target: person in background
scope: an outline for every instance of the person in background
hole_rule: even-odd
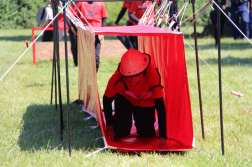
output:
[[[71,50],[73,57],[75,67],[76,66],[78,66],[78,55],[77,40],[77,28],[73,22],[68,18],[67,19],[67,24],[69,28],[68,32],[69,34],[71,45]],[[71,11],[73,15],[77,15],[76,14],[74,10],[75,6],[73,4],[69,6],[69,10]],[[73,3],[75,3],[74,1]]]
[[[64,19],[63,14],[60,13],[58,16],[58,25],[59,29],[62,29],[57,32],[59,32],[58,39],[60,42],[64,34]],[[47,30],[49,31],[44,31],[42,38],[42,42],[48,42],[53,40],[53,31],[51,30]],[[53,27],[53,23],[52,22],[50,26],[49,24],[49,27]],[[51,0],[47,0],[49,4],[51,4]]]
[[[215,9],[210,12],[210,19],[211,19],[214,30],[214,36],[215,42],[215,46],[217,46],[217,10],[220,10],[215,6],[217,5],[213,5],[213,9]],[[221,12],[220,13],[220,26],[221,30],[220,28],[221,35],[222,37],[223,32],[226,19],[225,15]],[[221,0],[220,6],[223,11],[227,10],[226,9],[226,0]]]
[[[152,1],[133,1],[131,6],[128,12],[129,13],[129,17],[130,19],[133,23],[133,25],[137,25],[145,12],[145,11],[148,7],[148,6],[153,4]],[[138,49],[138,43],[137,36],[133,36],[134,40],[134,41],[133,45],[134,49]],[[162,4],[162,1],[160,0],[155,0],[159,6],[160,5]],[[154,17],[154,12],[153,14],[152,12],[153,16],[151,17]]]
[[[170,22],[173,20],[176,22],[175,23],[172,27],[171,26],[172,30],[176,29],[177,26],[179,21],[179,17],[178,16],[175,21],[174,19],[175,18],[172,18],[174,14],[175,15],[177,13],[178,9],[178,5],[177,0],[169,0],[173,2],[171,5],[169,13],[170,15],[168,16],[173,19],[171,21]]]
[[[84,24],[87,24],[85,20],[87,20],[89,24],[93,27],[105,27],[107,23],[106,19],[107,17],[107,12],[105,6],[103,2],[99,2],[95,1],[96,2],[91,1],[87,2],[77,2],[76,5],[83,15],[86,18],[84,19],[82,16],[75,7],[73,7],[74,11],[73,13],[78,14],[75,16],[78,16]],[[104,38],[102,35],[96,35],[95,38],[95,47],[96,65],[96,69],[98,72],[100,61],[100,56],[99,58],[101,45],[100,41]],[[76,33],[74,28],[71,28],[71,31],[73,31],[73,34],[77,34]],[[77,39],[76,42],[77,44]]]
[[[241,30],[245,35],[248,39],[249,37],[249,14],[247,8],[248,10],[247,3],[248,3],[247,1],[249,0],[225,0],[227,1],[226,6],[227,7],[229,6],[230,2],[231,1],[230,14],[231,12],[231,19]],[[239,31],[237,29],[232,23],[231,26],[231,33],[233,37],[235,40],[239,38],[241,35]],[[239,24],[239,17],[241,17],[241,24]],[[242,37],[243,39],[243,36]]]
[[[251,39],[252,37],[252,5],[251,0],[248,1],[248,5],[249,19],[250,21],[249,22],[250,36]]]
[[[155,136],[155,129],[154,125],[155,121],[155,109],[158,113],[159,135],[160,142],[158,147],[163,148],[168,148],[166,138],[167,140],[166,127],[166,110],[163,98],[163,90],[161,84],[161,77],[156,67],[151,64],[151,56],[134,49],[130,49],[123,54],[120,64],[117,69],[108,82],[103,99],[103,105],[106,122],[106,132],[109,140],[113,141],[117,138],[124,138],[130,134],[132,126],[132,113],[135,122],[134,124],[137,130],[137,134],[142,137],[151,137]],[[112,115],[112,103],[115,99],[115,116]]]
[[[121,19],[123,17],[127,10],[128,10],[128,14],[129,12],[129,8],[131,7],[132,1],[124,1],[122,8],[113,26],[116,27]],[[134,40],[135,38],[131,36],[129,36],[129,38],[125,36],[117,36],[117,37],[127,49],[134,48],[133,44],[135,43]],[[126,23],[126,26],[132,26],[133,24],[133,23],[129,18]]]
[[[132,23],[133,21],[133,25],[137,25],[145,12],[145,11],[149,5],[152,5],[152,1],[133,1],[131,6],[128,12],[129,13],[129,17],[131,21]],[[137,36],[133,36],[131,37],[135,39],[132,41],[134,41],[133,45],[134,49],[138,49],[138,43]]]
[[[67,22],[69,29],[69,34],[71,45],[71,50],[73,57],[75,67],[76,66],[78,66],[78,58],[77,53],[78,55],[77,42],[77,26],[76,28],[75,24],[73,24],[71,20],[67,18]]]

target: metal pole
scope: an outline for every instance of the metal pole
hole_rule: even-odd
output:
[[[52,74],[51,87],[51,98],[50,103],[52,106],[52,102],[53,90],[53,85],[54,79],[53,81],[54,76],[55,64],[55,55],[53,52],[53,61],[52,70]]]
[[[218,8],[217,13],[217,37],[218,53],[218,63],[219,79],[219,95],[220,111],[220,119],[221,135],[221,143],[222,151],[222,155],[224,155],[224,139],[223,124],[223,120],[222,103],[222,88],[221,71],[221,48],[220,37],[221,33],[220,30],[221,32],[220,15],[220,11]],[[220,6],[220,0],[218,0],[218,6]]]
[[[67,39],[66,22],[66,11],[64,7],[63,11],[64,21],[64,31],[65,47],[65,59],[66,73],[66,77],[67,99],[68,116],[68,130],[69,152],[69,156],[71,156],[71,116],[70,118],[71,114],[70,110],[69,93],[69,80],[68,75],[69,77],[68,70],[68,60],[67,43]],[[63,6],[65,6],[65,0],[63,0]]]
[[[57,74],[56,65],[57,57],[55,53],[54,54],[55,58],[54,63],[54,73],[55,87],[55,108],[57,112]],[[55,45],[54,48],[55,50]]]
[[[59,48],[59,42],[58,37],[59,39],[58,28],[58,17],[55,18],[53,25],[53,29],[54,37],[57,37],[53,39],[55,40],[54,41],[55,51],[54,49],[55,54],[57,57],[57,64],[58,84],[59,100],[59,109],[60,125],[60,137],[62,141],[63,139],[63,127],[64,129],[63,122],[63,115],[62,106],[61,89],[60,72],[60,65]],[[58,0],[53,0],[53,10],[55,15],[54,14],[54,18],[56,14],[58,11]]]
[[[57,49],[56,50],[57,46],[55,43],[55,40],[54,40],[54,44],[53,57],[52,75],[52,80],[51,95],[51,105],[52,103],[53,86],[53,76],[54,78],[55,84],[54,82],[55,90],[55,109],[57,112],[57,78],[56,63],[56,58],[57,60],[56,52],[55,52]],[[54,9],[54,2],[52,2],[53,11],[53,15],[55,18],[56,13]],[[55,33],[54,32],[54,24],[53,26],[53,39],[57,39],[55,38],[57,38]]]
[[[197,41],[196,26],[196,22],[194,22],[194,32],[195,46],[196,62],[197,72],[198,84],[199,100],[200,110],[201,124],[202,134],[202,138],[205,139],[204,130],[203,114],[202,107],[201,93],[200,78],[199,66],[198,53]],[[191,0],[193,11],[193,13],[195,13],[195,0]],[[193,16],[194,21],[195,19],[195,14]]]

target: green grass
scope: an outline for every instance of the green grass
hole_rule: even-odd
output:
[[[28,51],[13,68],[0,83],[1,92],[0,97],[0,166],[251,166],[252,133],[252,95],[251,45],[241,40],[235,41],[231,38],[222,38],[222,78],[233,90],[245,93],[242,99],[230,94],[231,90],[222,81],[225,152],[225,157],[221,153],[220,128],[218,78],[201,59],[200,62],[200,71],[205,132],[205,141],[201,136],[200,118],[195,57],[195,53],[185,43],[185,49],[193,119],[194,135],[197,149],[204,147],[203,152],[212,157],[210,158],[194,149],[183,154],[167,154],[161,155],[157,153],[124,154],[113,152],[109,150],[102,151],[87,158],[83,158],[98,148],[104,148],[104,144],[102,140],[95,141],[95,139],[102,136],[99,128],[92,130],[88,127],[96,125],[95,119],[83,121],[84,117],[88,117],[74,101],[78,98],[78,69],[73,64],[73,60],[69,59],[69,76],[71,111],[72,157],[68,157],[67,107],[65,61],[60,60],[61,74],[61,86],[65,128],[62,142],[59,136],[59,114],[55,109],[55,105],[50,105],[52,60],[38,60],[35,67],[32,63],[32,49]],[[30,39],[31,30],[0,30],[0,77],[25,50],[24,39]],[[203,57],[216,72],[218,72],[217,48],[215,47],[213,38],[198,38],[199,55]],[[100,98],[103,94],[109,78],[117,67],[120,58],[101,58],[101,63],[98,75],[98,82]],[[193,38],[187,38],[187,42],[194,46]]]

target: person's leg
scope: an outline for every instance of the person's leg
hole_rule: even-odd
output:
[[[129,36],[129,38],[126,36],[117,36],[117,37],[127,49],[134,49],[133,42],[133,40],[132,42]],[[130,22],[128,22],[127,21],[126,26],[131,26],[134,24]]]
[[[224,14],[222,12],[221,14],[221,21],[220,19],[221,25],[221,36],[222,36],[224,29],[225,24],[226,22],[226,18]]]
[[[217,14],[213,12],[210,12],[210,19],[211,19],[214,31],[214,34],[213,34],[215,41],[215,45],[217,45]]]
[[[129,135],[132,127],[132,111],[134,110],[134,106],[123,96],[119,94],[117,94],[115,98],[115,113],[113,127],[114,127],[115,137],[123,138]]]
[[[71,45],[71,49],[73,56],[73,58],[75,66],[78,66],[78,62],[77,47],[77,36],[75,36],[75,34],[70,30],[72,29],[69,29],[69,33]]]
[[[250,5],[249,14],[249,30],[250,34],[249,32],[249,38],[251,38],[252,36],[252,9]]]
[[[53,31],[44,31],[42,38],[42,42],[47,42],[52,41],[53,37]]]
[[[117,36],[117,37],[121,42],[127,49],[134,48],[131,42],[127,36]]]
[[[155,134],[155,129],[154,125],[155,121],[155,108],[154,106],[152,107],[144,107],[146,108],[141,107],[137,107],[135,111],[133,111],[134,121],[135,119],[135,125],[137,130],[137,134],[142,137],[153,137]]]
[[[241,28],[242,32],[246,35],[247,38],[249,38],[249,13],[247,11],[247,7],[245,2],[244,4],[242,4],[240,8],[241,12]],[[243,36],[242,37],[243,39]]]
[[[99,54],[100,56],[100,51],[101,45],[100,41],[98,37],[98,35],[96,35],[95,38],[95,49],[96,63],[96,71],[98,72],[100,61],[99,62],[100,57]]]
[[[64,30],[59,30],[59,34],[58,38],[59,37],[58,39],[60,42],[64,34]]]
[[[231,4],[230,12],[231,14],[231,19],[238,28],[239,26],[239,16],[238,18],[239,14],[238,8],[235,4]],[[235,26],[230,22],[231,26],[231,33],[234,39],[236,40],[239,36],[240,33],[239,32]]]
[[[138,50],[138,40],[137,36],[129,36],[129,40],[130,40],[133,46],[133,50],[134,49]]]

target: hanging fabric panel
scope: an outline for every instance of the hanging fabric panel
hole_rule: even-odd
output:
[[[161,82],[164,87],[164,99],[166,107],[167,133],[170,143],[173,147],[177,147],[192,148],[193,138],[193,131],[192,116],[191,111],[189,90],[186,65],[183,38],[183,34],[179,35],[161,36],[139,36],[139,50],[150,54],[152,58],[152,62],[158,67],[162,80]]]
[[[78,84],[79,100],[81,104],[83,107],[83,109],[96,119],[99,117],[98,114],[99,108],[100,108],[98,91],[97,86],[96,64],[95,59],[95,52],[94,37],[94,33],[90,33],[90,31],[88,30],[83,30],[83,29],[79,27],[78,30],[78,64],[79,68],[78,79]]]
[[[155,122],[156,134],[153,138],[145,138],[137,136],[135,126],[133,125],[130,135],[122,139],[117,139],[113,142],[108,139],[105,133],[106,131],[106,126],[104,116],[101,107],[98,94],[95,61],[94,34],[91,33],[80,28],[78,30],[78,45],[79,67],[79,98],[83,108],[95,118],[96,118],[101,129],[106,147],[124,151],[146,151],[150,150],[155,151],[183,151],[193,149],[193,128],[191,110],[188,83],[184,49],[183,38],[183,34],[178,32],[174,32],[138,24],[137,26],[121,27],[92,27],[96,35],[124,35],[139,36],[139,40],[138,43],[140,51],[148,53],[152,56],[152,62],[158,66],[161,76],[164,88],[166,111],[168,143],[169,147],[168,149],[159,149],[158,128],[158,121]]]

